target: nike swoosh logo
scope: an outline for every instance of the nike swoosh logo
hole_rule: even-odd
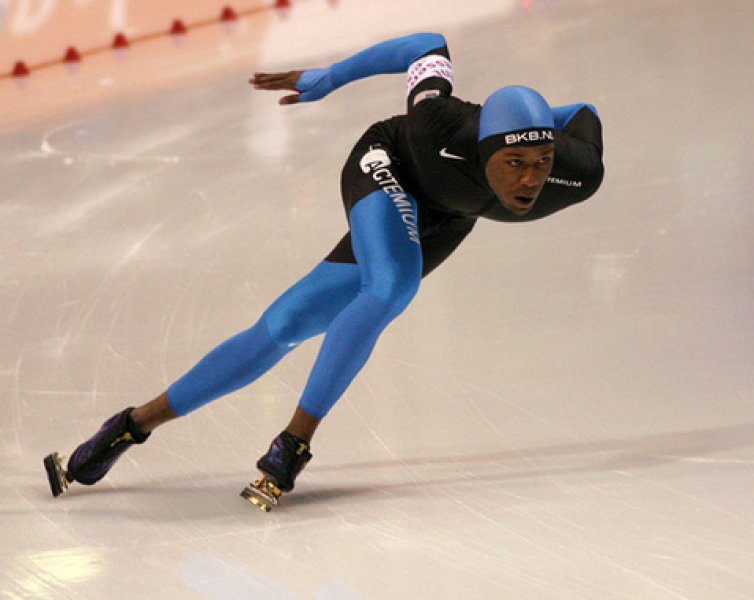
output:
[[[466,161],[466,158],[462,156],[456,155],[448,152],[447,147],[445,147],[441,149],[439,153],[441,157],[450,159]]]

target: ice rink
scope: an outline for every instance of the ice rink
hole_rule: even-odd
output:
[[[16,599],[270,599],[752,600],[754,589],[754,178],[751,149],[754,132],[754,4],[749,0],[302,0],[285,13],[267,11],[228,26],[217,25],[42,70],[25,79],[0,79],[0,269],[0,598]],[[254,91],[246,80],[254,72],[325,66],[382,39],[423,30],[444,32],[454,60],[457,96],[480,103],[495,89],[511,82],[536,87],[554,105],[585,101],[597,106],[604,124],[606,180],[595,198],[540,222],[520,225],[482,222],[455,255],[427,280],[407,312],[387,329],[367,366],[324,422],[313,443],[314,458],[278,511],[265,515],[238,495],[258,475],[253,465],[291,416],[320,342],[308,342],[254,385],[157,430],[147,444],[130,450],[102,483],[52,499],[41,463],[52,450],[67,454],[117,411],[155,397],[218,343],[253,324],[266,305],[321,260],[346,229],[339,191],[339,170],[352,145],[370,123],[403,111],[405,78],[397,74],[355,83],[318,103],[280,108],[276,94]]]

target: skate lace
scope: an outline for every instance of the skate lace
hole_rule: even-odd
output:
[[[124,434],[117,438],[110,444],[109,448],[112,449],[118,444],[122,442],[134,442],[135,440],[130,432],[125,432]]]

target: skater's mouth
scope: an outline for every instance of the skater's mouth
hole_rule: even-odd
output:
[[[536,196],[530,196],[516,195],[505,206],[513,213],[521,216],[529,212],[536,200]]]

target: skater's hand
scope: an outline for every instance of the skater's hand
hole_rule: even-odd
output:
[[[249,82],[255,89],[260,90],[276,91],[283,90],[297,92],[294,94],[285,96],[279,99],[279,104],[284,105],[299,103],[300,90],[296,87],[304,71],[291,71],[279,73],[255,73]]]
[[[279,104],[287,105],[318,100],[330,93],[334,88],[330,79],[330,68],[325,69],[315,69],[304,71],[293,71],[277,73],[256,73],[248,82],[258,90],[277,91],[281,90],[292,91],[297,93],[284,96],[279,100]]]

